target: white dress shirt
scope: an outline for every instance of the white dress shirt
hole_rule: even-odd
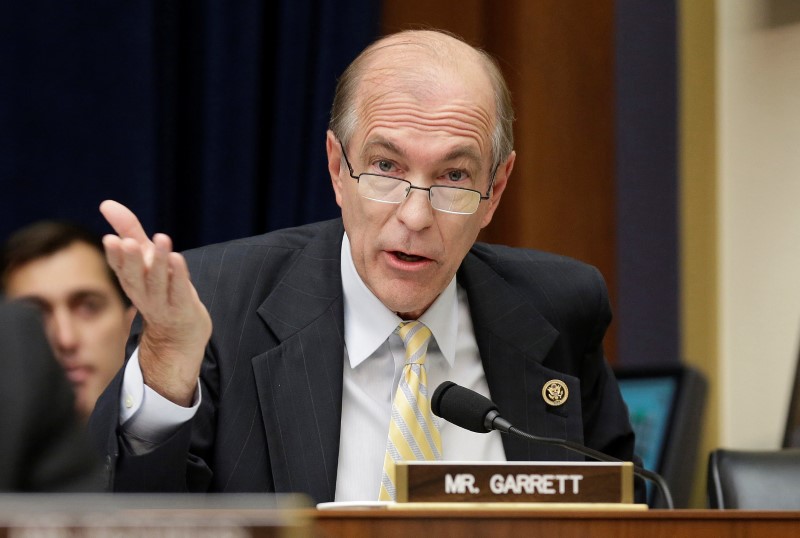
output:
[[[381,303],[359,277],[353,263],[348,239],[346,234],[342,244],[341,267],[344,296],[345,343],[341,432],[335,501],[377,500],[386,447],[393,399],[405,361],[405,349],[399,336],[393,332],[402,320]],[[454,277],[445,290],[419,319],[430,329],[433,335],[427,351],[426,366],[430,395],[441,382],[449,380],[490,397],[473,330],[466,293],[458,287]],[[499,431],[482,434],[463,429],[435,417],[441,433],[444,461],[502,461],[506,459]]]
[[[356,271],[351,256],[349,240],[346,234],[342,243],[341,268],[344,298],[345,338],[341,432],[335,501],[377,501],[390,420],[392,401],[405,361],[405,350],[400,337],[394,332],[401,319],[383,305],[366,286]],[[428,348],[426,364],[430,395],[440,383],[449,380],[490,397],[474,334],[466,292],[457,286],[455,277],[445,290],[419,319],[431,330],[433,336]],[[167,439],[177,427],[194,416],[201,400],[199,383],[192,408],[181,407],[164,398],[143,383],[137,348],[126,366],[120,403],[120,422],[134,452],[143,453]],[[442,437],[443,459],[451,461],[502,461],[506,460],[500,432],[481,434],[462,429],[436,417]]]

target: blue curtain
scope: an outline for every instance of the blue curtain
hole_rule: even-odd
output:
[[[679,101],[678,96],[678,5],[676,1],[617,0],[615,4],[616,174],[617,291],[615,309],[617,324],[617,356],[619,364],[634,367],[675,364],[681,359],[679,249],[678,132]]]
[[[28,0],[24,2],[3,2],[0,13],[0,239],[23,224],[42,218],[67,218],[103,232],[108,230],[96,208],[104,198],[114,198],[130,206],[139,215],[149,233],[161,230],[172,235],[180,249],[338,216],[326,170],[324,136],[336,78],[362,48],[377,36],[381,3],[368,0],[197,1],[159,0],[83,0],[79,2]]]

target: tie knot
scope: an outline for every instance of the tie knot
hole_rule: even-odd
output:
[[[432,334],[429,328],[419,321],[400,322],[397,331],[403,342],[406,350],[406,362],[424,364],[427,347]]]

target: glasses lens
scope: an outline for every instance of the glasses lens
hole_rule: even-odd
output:
[[[430,191],[431,206],[435,209],[444,212],[456,214],[471,214],[476,211],[480,203],[481,195],[476,191],[458,188],[439,186],[433,186]]]
[[[361,196],[368,199],[381,202],[394,203],[400,203],[405,199],[408,188],[408,183],[403,180],[388,177],[366,174],[362,174],[359,179],[358,187],[358,191]]]

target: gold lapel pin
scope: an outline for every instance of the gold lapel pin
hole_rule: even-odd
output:
[[[552,379],[544,384],[542,391],[542,397],[547,404],[551,406],[559,406],[563,404],[568,400],[569,392],[567,385],[563,381],[556,379]]]

